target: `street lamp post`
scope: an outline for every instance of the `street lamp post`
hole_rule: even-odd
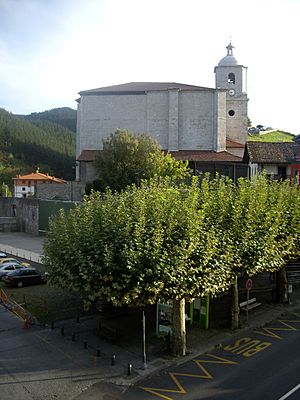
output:
[[[142,318],[143,336],[143,349],[142,353],[143,353],[142,357],[143,365],[143,369],[145,369],[147,368],[146,353],[146,328],[145,313],[143,309],[142,314]]]

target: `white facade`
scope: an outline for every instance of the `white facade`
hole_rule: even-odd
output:
[[[16,185],[14,187],[14,197],[23,198],[30,197],[34,196],[35,192],[35,187],[33,183],[28,185],[28,182],[27,182],[20,186]]]
[[[80,92],[77,115],[77,145],[76,154],[77,160],[84,150],[93,150],[102,149],[102,141],[119,129],[129,130],[135,134],[145,133],[154,137],[163,149],[171,151],[192,150],[220,152],[226,150],[226,138],[244,145],[247,137],[247,103],[245,67],[237,64],[236,60],[232,55],[232,44],[227,47],[228,53],[215,68],[216,80],[216,89],[175,83],[143,83],[139,82],[96,89]],[[228,75],[234,76],[234,83],[228,81]],[[77,179],[81,179],[81,173],[77,167]]]

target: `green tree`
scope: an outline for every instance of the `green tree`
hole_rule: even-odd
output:
[[[185,299],[217,294],[230,288],[231,272],[220,243],[221,238],[213,229],[207,230],[204,221],[204,213],[199,210],[199,195],[198,182],[196,178],[191,186],[173,187],[171,180],[154,181],[143,184],[138,188],[133,185],[117,195],[107,191],[105,195],[95,193],[86,199],[82,206],[78,206],[67,216],[63,213],[51,222],[47,241],[44,250],[45,258],[44,262],[51,273],[49,282],[80,292],[85,299],[90,302],[100,298],[106,299],[117,305],[143,306],[147,304],[154,304],[158,301],[173,300],[173,355],[184,355],[186,351],[186,343],[184,310]]]
[[[103,190],[107,187],[118,191],[133,183],[139,185],[143,179],[149,179],[155,176],[169,176],[175,179],[182,179],[188,176],[188,164],[181,161],[177,161],[168,154],[164,155],[158,143],[150,136],[143,134],[136,136],[131,132],[123,130],[118,130],[108,138],[103,141],[103,149],[99,154],[95,162],[96,169],[100,186]]]

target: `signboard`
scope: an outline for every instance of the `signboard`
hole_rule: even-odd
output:
[[[171,335],[172,333],[172,316],[173,306],[171,302],[167,304],[158,302],[157,305],[157,317],[156,332],[158,336],[162,335],[166,335],[170,332]]]

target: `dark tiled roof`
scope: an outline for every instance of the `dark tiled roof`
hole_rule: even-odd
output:
[[[100,95],[111,94],[144,94],[148,91],[165,91],[171,89],[177,89],[183,91],[191,90],[196,91],[214,91],[215,89],[204,87],[191,85],[172,82],[132,82],[128,83],[99,88],[89,90],[85,90],[78,93],[81,95],[92,95],[96,94]]]
[[[77,159],[77,161],[81,161],[90,162],[94,161],[96,158],[96,156],[99,152],[99,150],[83,150],[82,152]]]
[[[219,152],[210,151],[192,150],[180,150],[178,151],[170,151],[169,153],[177,160],[197,161],[202,162],[242,162],[242,158],[231,154],[225,151]]]
[[[246,146],[241,143],[237,142],[236,142],[232,140],[226,138],[226,148],[243,148]]]
[[[169,153],[177,160],[208,162],[242,162],[242,158],[231,154],[225,151],[219,152],[210,151],[190,150],[181,150],[177,151],[170,151]],[[77,160],[87,162],[91,162],[95,160],[96,156],[101,150],[83,150]],[[168,152],[164,151],[166,153]]]
[[[270,163],[268,164],[277,163],[290,163],[294,157],[293,152],[294,142],[280,142],[276,143],[270,142],[248,142],[246,145],[246,153],[248,155],[250,162],[263,164]]]

